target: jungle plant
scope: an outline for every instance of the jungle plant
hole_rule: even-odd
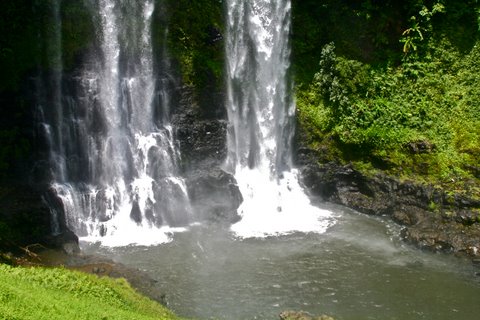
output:
[[[412,25],[404,31],[400,40],[403,44],[403,52],[405,56],[406,56],[413,51],[413,52],[417,51],[418,47],[421,42],[425,40],[424,33],[429,33],[432,29],[432,25],[431,20],[434,15],[438,13],[445,13],[445,7],[442,3],[438,2],[433,5],[431,11],[424,5],[420,11],[419,10],[418,17],[413,15],[410,19]]]

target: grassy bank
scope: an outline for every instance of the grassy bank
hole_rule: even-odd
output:
[[[37,320],[46,319],[169,319],[180,319],[158,303],[138,294],[124,279],[100,278],[96,276],[59,268],[32,268],[14,267],[0,264],[0,319],[33,319]]]

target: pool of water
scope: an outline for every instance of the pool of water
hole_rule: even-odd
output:
[[[154,247],[135,246],[108,248],[86,243],[81,244],[86,253],[102,254],[116,261],[145,271],[157,281],[158,290],[167,293],[166,299],[170,308],[180,315],[200,319],[277,319],[280,312],[286,310],[303,310],[315,314],[327,314],[339,319],[436,319],[472,320],[480,318],[480,284],[471,265],[448,256],[423,252],[408,246],[399,239],[399,228],[374,217],[366,216],[343,208],[333,207],[336,223],[323,234],[299,233],[259,239],[237,239],[227,228],[216,225],[200,225],[192,227],[186,232],[175,234],[172,242]]]

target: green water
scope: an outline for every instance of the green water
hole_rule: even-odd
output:
[[[167,293],[168,306],[180,315],[200,319],[278,319],[278,314],[284,310],[303,310],[315,314],[327,314],[339,319],[436,319],[474,320],[480,318],[480,279],[474,276],[475,271],[469,263],[445,255],[422,252],[403,243],[399,238],[399,228],[376,218],[366,216],[340,208],[334,208],[337,223],[324,234],[294,234],[262,239],[237,239],[227,230],[219,226],[194,226],[187,232],[175,234],[172,243],[150,247],[131,246],[127,247],[107,248],[84,244],[84,250],[88,253],[101,253],[116,261],[145,271],[157,280],[158,290]]]

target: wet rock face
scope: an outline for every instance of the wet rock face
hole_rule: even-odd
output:
[[[175,128],[175,139],[178,143],[183,169],[187,171],[205,167],[221,166],[227,154],[227,143],[226,139],[227,133],[227,121],[223,118],[223,114],[219,113],[218,117],[212,117],[201,109],[195,101],[193,96],[193,92],[191,88],[182,88],[180,94],[179,102],[172,117],[172,123]],[[213,105],[212,109],[218,108],[218,106]]]
[[[462,253],[473,257],[480,256],[480,225],[465,228],[463,225],[456,223],[449,223],[441,218],[427,219],[413,226],[405,228],[402,233],[403,237],[407,240],[421,247],[436,251],[442,251],[458,253]]]
[[[311,152],[301,152],[298,158],[304,184],[312,193],[321,197],[325,200],[344,205],[366,214],[386,216],[404,227],[402,234],[406,241],[429,250],[447,252],[474,257],[480,257],[480,201],[475,200],[460,196],[451,196],[442,191],[431,186],[417,184],[410,182],[400,182],[385,175],[379,175],[372,177],[366,177],[351,167],[331,162],[319,164]]]
[[[234,176],[221,169],[227,155],[227,122],[223,117],[223,113],[219,112],[217,117],[212,117],[210,113],[206,114],[196,103],[190,88],[182,88],[180,101],[172,118],[172,122],[174,126],[181,156],[182,167],[184,174],[192,208],[198,218],[203,221],[233,223],[239,220],[237,209],[243,200]],[[212,105],[213,110],[219,106]]]
[[[205,162],[217,165],[221,163],[225,157],[227,152],[226,145],[226,131],[227,125],[226,121],[218,120],[203,120],[195,121],[195,119],[189,119],[185,117],[186,123],[183,123],[182,126],[177,129],[176,136],[180,144],[180,147],[183,163],[188,169],[204,164]]]

